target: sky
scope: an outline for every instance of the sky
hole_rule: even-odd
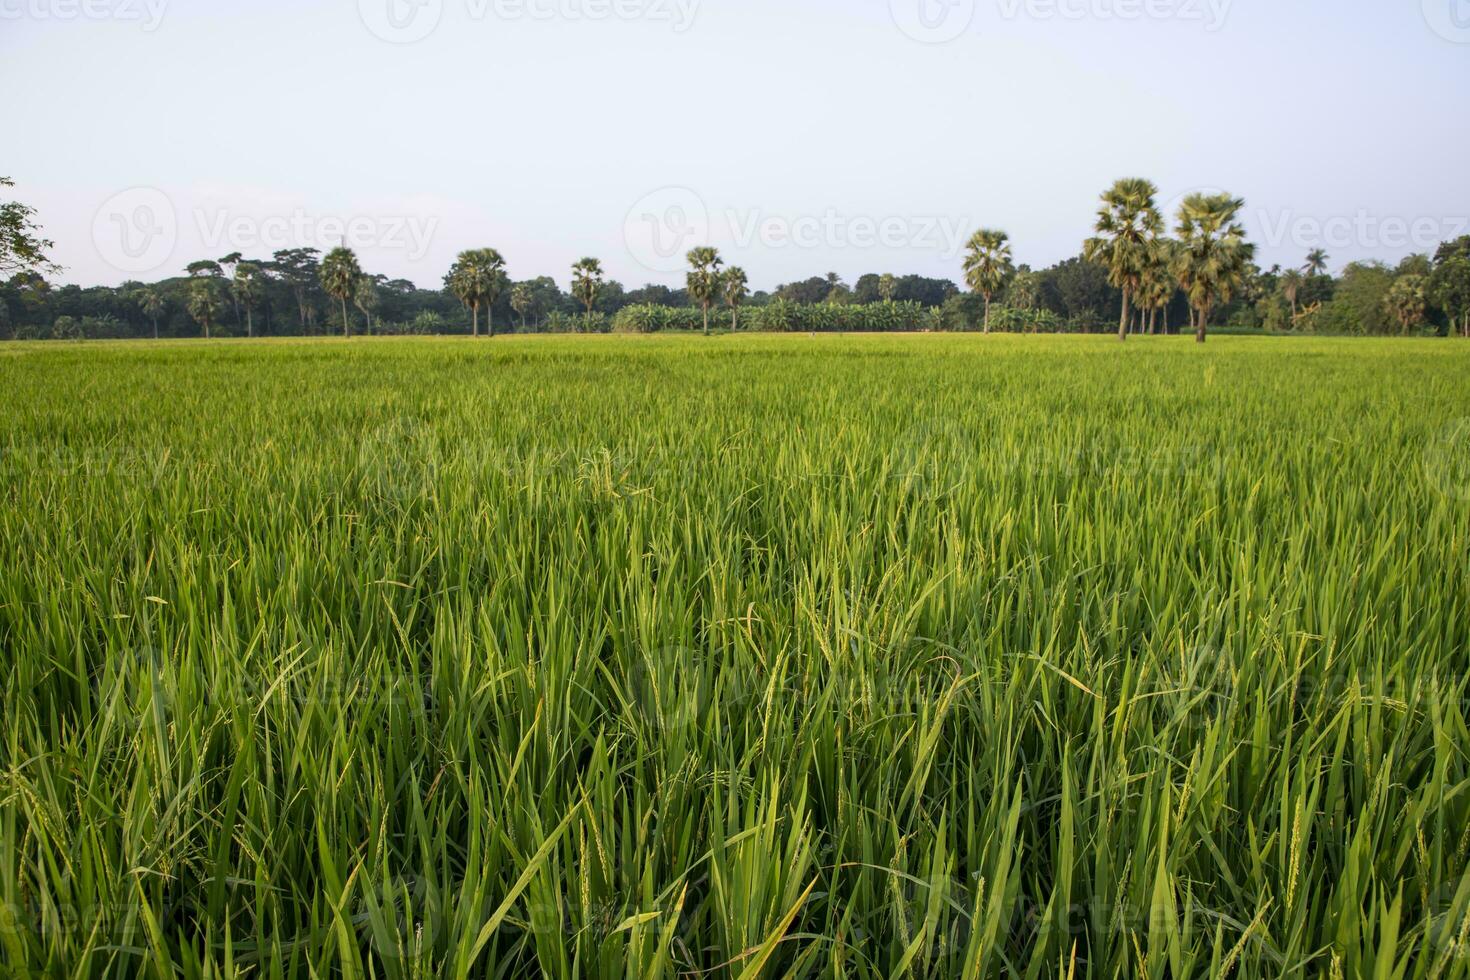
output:
[[[593,255],[624,285],[681,284],[684,251],[712,243],[760,289],[834,270],[848,282],[869,271],[959,278],[964,241],[980,226],[1007,230],[1018,262],[1040,268],[1078,253],[1104,188],[1119,176],[1150,177],[1170,207],[1191,190],[1226,190],[1246,200],[1242,218],[1264,265],[1299,265],[1309,248],[1324,247],[1335,270],[1352,259],[1396,260],[1470,231],[1470,0],[140,0],[0,0],[0,85],[9,118],[0,148],[0,173],[16,181],[12,196],[36,208],[64,282],[107,285],[178,275],[189,261],[237,252],[263,259],[278,248],[354,246],[366,270],[436,288],[459,250],[495,246],[516,280],[549,274],[565,285],[574,261]]]

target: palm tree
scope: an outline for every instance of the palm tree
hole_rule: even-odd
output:
[[[1139,281],[1137,299],[1140,309],[1148,311],[1148,333],[1153,334],[1158,333],[1158,320],[1161,312],[1166,312],[1177,288],[1172,268],[1173,258],[1177,244],[1171,239],[1159,237],[1153,240],[1147,250],[1145,263]],[[1167,332],[1167,321],[1163,326]]]
[[[603,282],[604,273],[599,260],[591,257],[585,257],[572,266],[573,276],[572,293],[585,305],[587,322],[590,326],[593,307]]]
[[[974,234],[968,244],[964,267],[966,281],[973,291],[980,293],[984,299],[984,333],[990,333],[990,308],[993,295],[1001,289],[1014,271],[1011,250],[1007,233],[991,229],[982,229]]]
[[[533,295],[529,286],[524,283],[514,285],[512,289],[510,302],[513,309],[520,317],[522,331],[526,329],[526,315],[533,303]]]
[[[362,276],[362,271],[356,256],[352,250],[344,246],[340,246],[331,250],[322,261],[320,269],[320,281],[327,294],[341,303],[344,337],[350,337],[350,324],[347,311],[347,302],[356,287],[358,279]]]
[[[851,300],[851,292],[837,272],[829,272],[826,277],[826,282],[828,289],[824,302],[830,304],[846,305]]]
[[[372,315],[380,303],[380,295],[375,277],[363,275],[358,281],[353,293],[353,304],[364,314],[367,334],[372,335]]]
[[[1122,178],[1103,194],[1095,226],[1096,236],[1084,242],[1083,257],[1107,267],[1110,284],[1122,291],[1122,306],[1118,339],[1126,341],[1132,312],[1131,305],[1149,262],[1149,247],[1163,231],[1163,221],[1156,202],[1157,188],[1152,182],[1142,178]]]
[[[1399,323],[1402,334],[1407,335],[1411,328],[1423,322],[1427,306],[1426,297],[1427,277],[1417,274],[1407,274],[1396,279],[1384,299],[1385,310]]]
[[[1309,252],[1302,270],[1307,276],[1315,276],[1325,274],[1327,270],[1327,262],[1330,257],[1322,248],[1316,248]]]
[[[686,255],[691,268],[686,280],[689,297],[702,305],[703,311],[703,331],[706,337],[709,333],[709,308],[719,293],[721,282],[719,268],[723,263],[716,249],[707,246],[693,249]]]
[[[878,292],[883,301],[891,303],[896,291],[897,281],[895,276],[886,273],[880,276],[878,284]]]
[[[150,318],[153,326],[153,339],[159,339],[158,318],[165,308],[167,304],[157,290],[151,287],[143,287],[134,292],[133,297],[144,314]]]
[[[187,308],[190,316],[203,327],[205,339],[211,338],[211,327],[218,313],[219,307],[219,297],[212,279],[200,278],[192,282],[189,288]]]
[[[1283,273],[1280,280],[1280,287],[1283,295],[1290,305],[1293,324],[1298,314],[1298,300],[1300,291],[1304,284],[1304,278],[1302,273],[1294,268]]]
[[[243,258],[242,253],[237,251],[229,254],[217,260],[217,264],[226,278],[232,282],[230,291],[237,327],[240,322],[240,308],[242,304],[239,294],[233,289],[233,281]],[[247,326],[247,336],[249,336],[249,330]]]
[[[1187,197],[1181,205],[1178,229],[1180,243],[1174,259],[1175,274],[1180,286],[1186,293],[1196,316],[1196,340],[1205,343],[1209,313],[1216,304],[1227,302],[1244,283],[1246,273],[1256,248],[1246,241],[1244,229],[1236,219],[1245,202],[1226,193],[1212,195],[1194,194]]]
[[[260,269],[256,264],[238,261],[234,262],[234,275],[230,285],[235,301],[238,321],[238,309],[243,307],[246,314],[247,337],[253,337],[253,309],[259,300],[260,292]]]
[[[1006,297],[1007,305],[1019,310],[1033,311],[1040,302],[1041,277],[1026,266],[1022,266],[1017,272],[1007,288]]]
[[[730,267],[725,272],[722,278],[722,282],[725,301],[732,311],[732,330],[738,330],[738,323],[739,307],[748,294],[748,278],[744,270],[738,267]]]
[[[493,247],[462,251],[445,279],[450,290],[464,305],[472,310],[472,336],[479,337],[479,310],[482,305],[492,305],[503,285],[505,259]],[[489,336],[494,337],[493,312],[487,315]]]

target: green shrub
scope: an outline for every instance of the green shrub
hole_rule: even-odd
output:
[[[604,313],[596,310],[590,314],[584,313],[571,314],[555,309],[547,316],[543,332],[554,333],[608,333],[611,329],[613,321]]]
[[[933,329],[934,322],[927,308],[916,302],[898,302],[857,305],[828,303],[816,304],[796,304],[778,299],[765,306],[751,309],[744,318],[752,329],[773,332],[911,332]]]
[[[640,333],[650,333],[670,331],[686,331],[701,330],[703,326],[702,311],[691,307],[671,307],[654,304],[641,304],[622,308],[613,318],[612,327],[613,332]]]

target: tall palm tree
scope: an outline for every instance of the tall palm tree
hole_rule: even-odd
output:
[[[690,297],[703,307],[703,331],[706,337],[709,333],[709,312],[711,304],[719,294],[721,284],[720,269],[722,261],[716,249],[707,246],[693,249],[686,255],[692,270],[686,276],[687,291]]]
[[[472,335],[477,338],[479,334],[479,311],[482,305],[492,305],[503,285],[505,259],[493,247],[461,251],[445,280],[450,290],[472,313]],[[489,336],[494,337],[493,314],[487,314]]]
[[[260,269],[257,265],[236,260],[234,264],[234,275],[231,281],[231,290],[235,300],[238,321],[238,310],[243,307],[246,315],[247,337],[253,337],[253,308],[258,303],[261,287]]]
[[[886,273],[880,276],[878,284],[878,291],[880,296],[884,302],[892,302],[896,291],[897,281],[895,277],[891,274]]]
[[[1186,293],[1196,317],[1196,340],[1205,343],[1209,313],[1217,304],[1227,302],[1242,285],[1256,248],[1245,240],[1245,231],[1236,219],[1244,204],[1242,199],[1222,194],[1192,194],[1182,202],[1178,226],[1179,246],[1174,259],[1175,274],[1180,286]]]
[[[748,276],[742,268],[732,266],[727,269],[723,275],[722,280],[724,299],[732,312],[732,330],[738,330],[739,307],[748,294]]]
[[[320,281],[327,294],[341,303],[344,337],[350,337],[350,323],[347,311],[347,302],[363,272],[354,251],[344,246],[340,246],[331,250],[322,261],[320,269]]]
[[[206,340],[211,337],[211,328],[219,310],[219,297],[213,280],[208,278],[198,278],[190,284],[187,304],[189,315],[202,326]]]
[[[1163,221],[1156,202],[1157,188],[1152,182],[1142,178],[1122,178],[1103,194],[1095,226],[1096,236],[1084,242],[1084,258],[1107,267],[1110,284],[1122,291],[1123,302],[1119,328],[1119,340],[1126,340],[1132,311],[1131,305],[1148,264],[1151,244],[1163,231]]]
[[[598,259],[590,257],[586,257],[575,263],[572,269],[573,275],[572,293],[585,305],[587,322],[590,326],[592,310],[603,282],[604,272]]]
[[[144,287],[137,290],[133,295],[142,312],[151,319],[153,330],[153,339],[159,339],[158,317],[166,307],[166,302],[156,289],[152,287]]]
[[[1001,289],[1014,271],[1008,235],[1003,230],[983,229],[974,234],[968,244],[964,264],[965,280],[972,290],[981,294],[984,299],[984,333],[990,333],[990,308],[993,295]]]
[[[1318,248],[1310,250],[1301,271],[1310,276],[1324,275],[1327,271],[1327,264],[1330,257],[1323,249]]]
[[[378,307],[381,299],[376,280],[371,276],[364,275],[358,281],[353,293],[353,303],[365,317],[366,333],[372,334],[372,314]]]
[[[521,328],[524,332],[527,326],[526,316],[533,303],[533,295],[528,284],[522,283],[515,285],[512,289],[510,302],[513,310],[519,315],[521,322]]]
[[[1293,324],[1298,314],[1298,301],[1304,282],[1304,277],[1302,273],[1294,268],[1283,273],[1280,280],[1280,287],[1283,295],[1290,305]]]

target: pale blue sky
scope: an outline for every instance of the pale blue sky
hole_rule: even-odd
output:
[[[1470,225],[1470,0],[972,0],[910,0],[0,0],[0,75],[11,114],[0,166],[39,213],[69,282],[110,283],[177,273],[189,259],[351,239],[368,269],[435,286],[459,249],[490,244],[505,253],[512,276],[554,275],[562,283],[576,258],[594,254],[623,283],[678,282],[677,253],[708,238],[761,287],[829,271],[959,275],[958,241],[981,224],[1009,230],[1018,260],[1038,267],[1077,253],[1101,189],[1118,175],[1150,176],[1169,200],[1193,188],[1225,188],[1248,199],[1245,219],[1266,263],[1293,263],[1320,241],[1338,266],[1353,258],[1398,259]]]

